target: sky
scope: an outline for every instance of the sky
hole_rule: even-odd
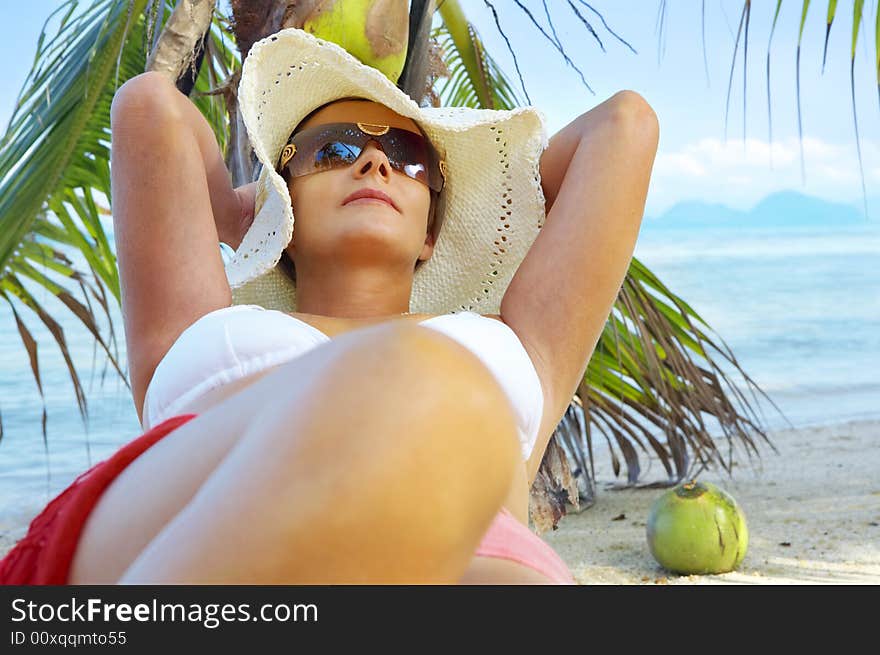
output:
[[[706,0],[706,66],[701,33],[701,0],[667,1],[662,34],[658,28],[660,0],[590,0],[611,28],[637,50],[636,55],[607,31],[581,0],[545,0],[560,42],[593,91],[587,90],[576,73],[513,0],[492,0],[503,28],[515,50],[530,102],[545,113],[550,134],[623,89],[638,91],[650,104],[659,117],[661,134],[645,214],[654,217],[682,200],[703,200],[746,210],[770,193],[788,188],[829,200],[862,206],[862,190],[858,167],[850,90],[850,47],[853,3],[842,1],[830,39],[826,67],[822,73],[822,51],[825,29],[825,3],[813,3],[807,18],[801,52],[801,96],[805,181],[801,176],[795,85],[795,56],[801,3],[783,2],[772,46],[771,75],[773,139],[771,148],[768,126],[765,63],[775,1],[754,0],[750,23],[744,136],[742,46],[738,50],[725,139],[725,100],[742,0]],[[42,22],[59,3],[49,0],[15,3],[8,20],[0,24],[0,123],[5,127],[33,59]],[[877,92],[873,40],[876,0],[867,0],[856,60],[856,102],[868,195],[878,198],[868,207],[873,219],[880,213],[880,105]],[[519,90],[513,62],[485,1],[459,0],[487,49]],[[520,0],[549,35],[550,31],[541,0]],[[573,4],[594,27],[604,45],[604,52],[570,8]]]

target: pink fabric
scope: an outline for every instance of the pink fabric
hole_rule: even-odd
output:
[[[506,508],[502,507],[476,550],[474,555],[508,559],[527,566],[541,573],[560,584],[577,584],[566,564],[552,548],[528,527],[522,523]]]
[[[108,459],[96,464],[81,475],[45,507],[31,522],[27,533],[0,562],[0,585],[66,585],[76,547],[85,522],[104,491],[127,466],[144,451],[178,427],[196,417],[193,413],[169,418],[123,446]],[[561,583],[575,583],[565,564],[552,549],[526,526],[519,522],[506,508],[502,508],[491,525],[475,554],[514,560],[530,567]]]

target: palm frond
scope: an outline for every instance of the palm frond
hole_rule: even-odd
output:
[[[822,74],[824,74],[825,64],[826,64],[827,54],[830,32],[835,16],[837,7],[837,0],[829,0],[826,21],[826,29],[823,49],[822,70]]]
[[[853,17],[850,47],[850,72],[853,120],[865,216],[868,216],[866,183],[861,148],[855,92],[855,53],[864,11],[864,0],[852,0]],[[803,137],[803,118],[800,77],[801,67],[801,54],[805,29],[811,4],[810,0],[802,0],[800,5],[796,55],[795,82],[800,166],[802,184],[806,184],[805,161]],[[725,140],[727,136],[727,128],[732,82],[739,43],[744,31],[743,84],[743,126],[744,140],[746,135],[746,88],[748,32],[751,9],[751,0],[744,0],[739,27],[736,36],[725,105]],[[770,54],[772,42],[779,19],[782,2],[777,0],[773,14],[767,49],[766,68],[767,107],[769,140],[771,147],[773,140],[772,109],[770,87]],[[831,29],[838,15],[839,3],[835,0],[829,0],[824,19],[825,25],[821,67],[823,74],[827,60]],[[880,5],[875,5],[875,49],[878,99],[880,99]],[[772,146],[769,154],[771,167],[773,163]]]
[[[542,26],[534,17],[529,9],[519,0],[513,0],[517,6],[529,19],[542,36],[553,45],[562,57],[566,64],[576,72],[582,83],[591,93],[595,93],[588,83],[582,71],[570,58],[556,35],[552,25],[552,19],[550,22],[551,31],[553,31],[553,36],[548,35]],[[483,0],[488,6],[488,0]],[[548,10],[547,15],[549,20],[550,15]]]
[[[144,0],[99,0],[83,6],[78,0],[68,0],[47,19],[40,36],[36,56],[0,145],[0,291],[11,305],[29,309],[50,331],[65,359],[83,419],[87,413],[87,403],[60,324],[35,298],[29,288],[43,288],[59,298],[94,336],[116,370],[122,375],[112,330],[108,341],[100,333],[89,295],[94,297],[110,319],[104,288],[118,301],[120,292],[114,256],[101,219],[108,211],[99,204],[110,196],[109,156],[109,109],[117,81],[142,71],[145,54],[142,44]],[[34,363],[37,346],[16,309],[14,314],[25,349],[32,355],[32,371],[40,390],[39,372]],[[56,14],[61,16],[56,33],[49,39],[45,29]],[[85,267],[73,263],[63,252],[73,250],[85,261]],[[77,287],[83,300],[76,300]]]
[[[578,0],[581,4],[599,17],[603,27],[607,30],[609,34],[619,41],[624,45],[635,55],[640,54],[627,41],[611,28],[604,16],[600,13],[591,5],[583,0]],[[571,3],[571,0],[567,0],[570,7],[575,13],[582,23],[586,24],[587,28],[596,40],[601,44],[599,36],[593,28],[580,13],[575,8]],[[606,48],[602,48],[603,53]]]
[[[706,44],[705,31],[705,21],[706,13],[705,0],[702,0],[701,5],[701,36],[704,70],[708,87],[710,82]],[[777,1],[781,4],[781,0]]]
[[[60,16],[56,33],[49,39],[44,25],[32,69],[27,78],[0,148],[0,293],[10,305],[41,397],[37,344],[20,309],[30,310],[51,332],[67,366],[83,420],[87,418],[87,402],[59,320],[35,299],[32,289],[41,288],[56,296],[89,332],[117,374],[128,384],[120,363],[109,299],[120,303],[120,289],[114,249],[104,224],[110,214],[110,108],[115,92],[123,82],[144,71],[148,53],[174,6],[173,0],[155,0],[145,12],[147,0],[99,0],[82,6],[79,0],[69,0],[47,20]],[[216,90],[238,65],[237,55],[222,16],[217,15],[207,40],[208,64],[198,67],[193,101],[209,121],[222,147],[229,132],[225,99]],[[109,326],[107,336],[99,328],[102,321]],[[43,430],[47,412],[43,405]]]
[[[444,2],[439,9],[443,20],[442,24],[432,30],[431,36],[439,45],[449,74],[437,92],[444,106],[463,106],[477,108],[508,109],[519,104],[508,82],[486,52],[474,28],[467,20],[457,3]]]
[[[880,2],[878,2],[875,11],[875,51],[877,80],[878,102],[880,102]]]
[[[777,24],[780,9],[782,4],[782,0],[777,0],[777,3],[769,36],[768,41],[766,61],[766,78],[767,100],[768,122],[768,132],[769,130],[768,140],[770,147],[770,161],[771,169],[773,164],[772,153],[773,138],[772,125],[771,93],[770,78],[771,48],[773,38]]]
[[[736,37],[729,78],[725,107],[725,142],[727,138],[727,130],[730,100],[736,60],[738,49],[743,30],[743,26],[747,16],[747,11],[750,4],[748,0],[743,6]],[[747,62],[744,55],[743,67],[745,76],[747,68]],[[744,138],[745,136],[745,110],[744,112]],[[745,102],[745,81],[744,83],[744,104]]]
[[[807,15],[810,4],[810,0],[803,0],[798,36],[796,52],[796,93],[797,107],[798,127],[800,150],[800,158],[802,178],[802,184],[806,184],[805,171],[805,164],[803,146],[803,139],[802,116],[800,86],[800,61],[802,38]]]
[[[855,56],[863,11],[864,4],[864,0],[854,0],[854,8],[852,32],[851,49],[850,75],[851,79],[851,93],[854,127],[855,131],[857,154],[862,188],[865,217],[868,218],[867,193],[865,183],[865,179],[860,142],[855,91],[855,76],[854,72],[855,64]]]

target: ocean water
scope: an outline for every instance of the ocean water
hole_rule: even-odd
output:
[[[742,367],[782,410],[782,416],[764,401],[758,402],[768,428],[822,424],[880,416],[880,225],[802,229],[730,231],[704,229],[685,231],[657,228],[645,222],[634,253],[675,293],[686,300],[730,347]],[[104,371],[106,358],[95,352],[92,337],[73,319],[58,311],[88,399],[90,420],[85,425],[80,417],[66,366],[48,331],[28,311],[21,314],[39,341],[41,378],[49,411],[46,442],[41,435],[41,400],[8,305],[0,306],[0,404],[4,433],[0,446],[0,532],[17,528],[83,471],[141,432],[127,389],[111,368]],[[722,366],[736,385],[745,391],[745,381],[729,366]],[[43,292],[37,297],[50,310],[58,310],[59,303]],[[124,340],[119,327],[119,348],[124,361]],[[115,325],[122,326],[118,309],[114,309]]]
[[[769,429],[825,424],[851,419],[880,417],[880,223],[844,227],[689,231],[654,227],[645,223],[634,253],[666,286],[689,304],[727,345],[744,371],[778,406],[779,412],[760,396],[755,408],[767,412],[765,424]],[[719,365],[748,397],[746,382],[734,367],[719,359]]]

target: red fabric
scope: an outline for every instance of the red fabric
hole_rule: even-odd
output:
[[[134,459],[167,434],[194,418],[196,414],[186,414],[170,418],[123,446],[108,459],[97,464],[82,474],[47,505],[39,515],[32,520],[27,533],[0,562],[0,585],[66,585],[74,553],[87,518],[106,488]],[[573,577],[565,564],[547,543],[515,518],[506,508],[502,508],[491,525],[474,555],[506,558],[528,566],[561,583],[574,583]]]
[[[66,584],[75,549],[85,522],[103,492],[122,470],[144,451],[164,436],[196,416],[189,414],[172,417],[123,446],[108,459],[94,465],[51,501],[37,517],[32,520],[27,533],[0,562],[0,585],[61,585]]]
[[[507,508],[502,507],[476,550],[475,555],[508,559],[527,566],[562,584],[577,584],[566,564],[552,548],[528,527],[515,518]]]

